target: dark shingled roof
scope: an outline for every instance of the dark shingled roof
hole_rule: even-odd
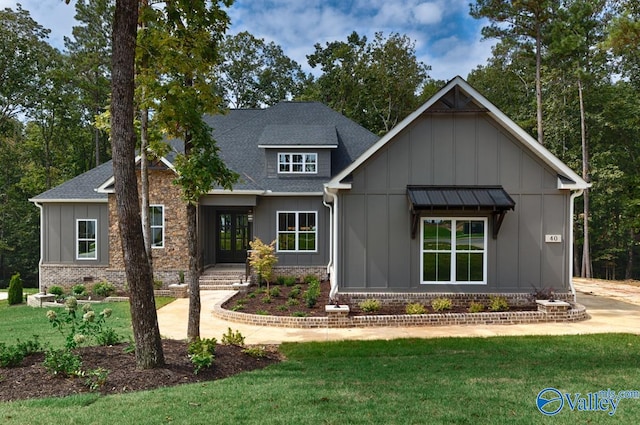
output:
[[[31,200],[35,202],[60,200],[63,201],[76,200],[99,201],[107,201],[107,195],[103,193],[99,193],[95,190],[109,179],[113,174],[112,161],[108,161],[64,183],[34,197]]]
[[[313,145],[319,148],[331,147],[332,176],[341,171],[363,153],[378,140],[377,136],[344,116],[319,102],[282,102],[266,109],[237,109],[221,115],[205,116],[205,121],[213,128],[213,136],[220,150],[220,155],[228,167],[240,175],[240,181],[233,186],[235,190],[264,191],[294,193],[322,192],[324,183],[329,179],[310,176],[282,179],[267,177],[265,148],[260,148],[259,145]],[[106,195],[94,191],[112,176],[112,166],[109,162],[33,198],[35,202],[59,199],[106,199]],[[176,153],[184,150],[182,140],[170,140],[173,151],[165,156],[170,162],[174,161]]]

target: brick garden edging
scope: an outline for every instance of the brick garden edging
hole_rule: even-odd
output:
[[[468,313],[445,313],[439,314],[397,315],[348,316],[343,313],[331,314],[325,317],[302,317],[276,316],[249,314],[225,309],[222,306],[233,294],[213,306],[213,316],[224,320],[251,325],[296,328],[361,328],[372,327],[467,325],[507,324],[528,324],[554,322],[572,322],[585,320],[590,317],[583,305],[574,302],[568,303],[571,307],[563,309],[547,308],[547,311],[541,311],[542,307],[538,307],[539,311],[492,312]]]

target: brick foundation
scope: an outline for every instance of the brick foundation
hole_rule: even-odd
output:
[[[106,266],[86,266],[55,264],[44,264],[40,266],[40,291],[44,291],[44,287],[60,286],[69,291],[74,285],[79,284],[85,285],[90,289],[93,284],[106,281],[114,285],[119,290],[126,290],[126,276],[124,270],[112,269]],[[169,285],[179,283],[179,274],[180,270],[154,270],[154,278],[163,282],[163,288],[168,288]],[[185,272],[185,282],[188,278],[188,272]]]

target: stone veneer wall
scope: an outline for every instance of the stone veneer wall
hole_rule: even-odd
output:
[[[306,275],[314,275],[318,277],[321,281],[329,279],[328,278],[326,266],[279,266],[275,265],[273,269],[273,277],[274,279],[280,276],[294,276],[299,279],[303,279]],[[255,279],[254,275],[251,277]]]
[[[186,214],[186,206],[181,197],[180,188],[173,183],[176,174],[170,170],[150,170],[150,180],[151,180],[149,197],[151,205],[164,205],[164,248],[156,248],[152,250],[155,277],[168,284],[177,283],[179,270],[187,272],[188,268],[188,250]],[[115,196],[109,194],[109,249],[110,269],[124,270],[124,263],[116,211]]]

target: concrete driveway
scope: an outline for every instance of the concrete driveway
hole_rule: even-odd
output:
[[[230,328],[241,332],[247,344],[278,344],[282,342],[319,341],[354,339],[386,339],[416,337],[427,338],[455,336],[462,337],[480,337],[514,335],[559,335],[620,332],[640,334],[640,287],[615,282],[576,279],[577,301],[585,306],[592,319],[571,323],[554,323],[511,325],[469,325],[414,327],[355,328],[343,329],[300,329],[245,325],[214,318],[211,313],[213,306],[232,295],[234,291],[202,291],[201,336],[208,338],[214,337],[220,340],[223,334]],[[186,339],[188,299],[178,299],[158,310],[160,332],[163,337],[174,339]]]

